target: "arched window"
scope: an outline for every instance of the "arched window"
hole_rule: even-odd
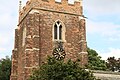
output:
[[[62,37],[62,25],[60,25],[59,28],[59,38],[61,41]]]
[[[54,39],[57,39],[57,25],[55,23],[54,28]]]
[[[63,26],[61,22],[60,21],[56,21],[54,25],[54,40],[63,40]]]

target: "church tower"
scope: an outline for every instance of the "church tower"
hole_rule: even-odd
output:
[[[75,0],[74,3],[68,3],[68,0],[62,0],[58,2],[57,0],[30,0],[26,2],[26,6],[24,6],[21,10],[21,3],[20,1],[19,17],[19,21],[17,29],[15,29],[15,43],[12,55],[12,62],[11,79],[9,80],[27,80],[31,73],[33,68],[35,68],[43,63],[46,59],[48,55],[51,56],[52,56],[59,60],[63,59],[65,60],[72,59],[70,60],[75,60],[79,59],[80,61],[80,65],[83,66],[86,64],[87,64],[87,48],[86,37],[85,20],[83,16],[82,0]]]

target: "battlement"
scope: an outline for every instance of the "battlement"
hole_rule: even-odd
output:
[[[82,15],[82,0],[75,0],[74,3],[69,3],[68,0],[63,0],[59,1],[53,0],[31,0],[27,1],[25,6],[21,9],[20,8],[20,12],[18,13],[20,13],[19,18],[20,16],[19,21],[21,21],[26,15],[27,14],[33,9],[42,10],[56,12],[62,13],[66,13],[78,15]]]

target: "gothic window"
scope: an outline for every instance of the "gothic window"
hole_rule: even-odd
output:
[[[62,30],[63,32],[62,23],[60,21],[56,21],[58,22],[55,22],[54,27],[54,40],[63,40],[62,37],[63,39],[63,34]]]
[[[57,39],[57,25],[55,23],[54,28],[54,39]]]
[[[61,41],[62,37],[62,26],[60,24],[59,29],[59,38]]]
[[[24,27],[23,30],[23,34],[22,38],[23,36],[22,41],[22,46],[26,45],[25,44],[26,32],[26,27]]]

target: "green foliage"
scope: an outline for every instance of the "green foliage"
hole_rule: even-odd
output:
[[[11,61],[9,57],[8,56],[4,59],[1,59],[0,62],[0,80],[10,80],[11,67]]]
[[[107,60],[107,65],[108,69],[114,71],[116,66],[117,66],[116,61],[118,61],[114,58],[116,57],[109,57]]]
[[[118,71],[116,70],[120,71],[120,58],[116,59],[114,58],[116,57],[110,57],[107,59],[107,63],[105,64],[107,64],[107,68],[112,71],[116,71],[114,70]]]
[[[88,55],[88,63],[87,67],[90,69],[95,70],[106,70],[107,69],[106,64],[104,60],[103,59],[102,61],[100,56],[98,56],[98,53],[94,50],[89,48],[87,49]]]
[[[96,80],[92,73],[83,69],[80,67],[79,66],[77,62],[74,62],[70,60],[65,63],[64,61],[59,61],[54,58],[49,57],[47,63],[46,63],[42,65],[37,69],[35,69],[29,80]]]
[[[118,71],[120,72],[120,58],[118,58],[117,62],[117,66],[116,66]]]

